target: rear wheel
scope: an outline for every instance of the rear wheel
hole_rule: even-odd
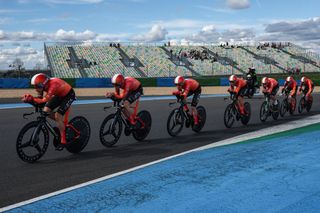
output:
[[[241,121],[243,125],[247,125],[250,119],[251,115],[251,107],[249,103],[247,102],[244,103],[244,108],[245,112],[247,115],[241,117]]]
[[[122,121],[116,118],[115,114],[110,114],[105,118],[100,127],[99,135],[100,139],[101,144],[107,147],[111,147],[118,142],[122,132]]]
[[[70,153],[78,153],[82,151],[87,145],[90,137],[91,130],[90,125],[87,119],[81,116],[77,116],[75,117],[69,121],[69,125],[73,127],[73,128],[67,126],[66,131],[66,138],[68,143],[69,143],[66,148]],[[76,131],[80,132],[80,134],[77,138],[77,135]]]
[[[32,163],[40,159],[45,153],[48,147],[49,143],[49,133],[45,126],[43,125],[39,126],[39,122],[35,121],[34,121],[25,125],[21,130],[18,136],[16,143],[16,150],[19,157],[22,160],[29,163]],[[32,135],[35,134],[34,138],[32,141]]]
[[[235,114],[234,110],[235,111],[233,107],[235,106],[233,104],[229,104],[226,108],[225,112],[224,113],[224,123],[227,128],[231,128],[235,120]]]
[[[133,131],[132,134],[134,138],[138,141],[141,141],[145,139],[148,135],[151,129],[152,123],[152,119],[151,115],[148,111],[144,110],[140,112],[139,112],[137,116],[139,118],[137,122],[140,122],[140,128]],[[143,125],[142,123],[143,121]]]
[[[313,102],[314,101],[311,101],[307,103],[306,107],[306,111],[309,112],[310,112]]]
[[[269,115],[268,102],[266,101],[264,101],[261,106],[260,111],[260,120],[263,122],[265,122],[267,119]]]
[[[169,135],[173,137],[177,136],[182,130],[182,129],[184,125],[184,121],[185,119],[183,115],[180,111],[179,108],[173,109],[169,116],[167,122],[167,130]]]
[[[200,132],[203,127],[204,127],[206,120],[206,111],[204,107],[202,106],[198,106],[197,109],[197,111],[199,119],[199,126],[196,128],[193,126],[192,130],[195,132]]]

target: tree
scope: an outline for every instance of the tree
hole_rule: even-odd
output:
[[[13,63],[8,66],[14,69],[14,70],[19,72],[19,78],[21,75],[21,71],[24,70],[24,66],[23,68],[24,62],[19,58],[17,58],[12,62]]]

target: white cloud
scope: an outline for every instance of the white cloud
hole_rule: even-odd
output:
[[[250,40],[254,39],[256,33],[252,30],[254,29],[244,28],[237,28],[220,31],[222,30],[220,29],[219,28],[220,32],[215,25],[207,25],[202,28],[202,30],[197,33],[196,33],[191,36],[187,36],[186,38],[191,41],[195,42],[216,43],[222,40],[223,41],[230,41],[234,42],[235,41]]]
[[[70,31],[66,31],[60,28],[57,32],[53,33],[39,33],[31,31],[11,32],[5,32],[2,30],[0,30],[0,40],[5,41],[41,41],[39,42],[48,41],[78,41],[95,40],[97,36],[97,34],[91,31],[87,30],[83,32],[76,32],[72,30]]]
[[[94,4],[103,2],[105,0],[45,0],[46,2],[56,4]]]
[[[66,31],[62,29],[60,29],[52,36],[53,40],[60,41],[81,41],[92,40],[96,38],[97,34],[91,31],[87,30],[83,32],[77,33],[76,32],[72,30],[73,31]]]
[[[168,34],[168,31],[162,26],[158,24],[152,26],[151,30],[147,33],[143,35],[139,35],[135,36],[132,38],[134,41],[149,42],[155,42],[162,41],[166,39],[166,35]]]
[[[143,28],[150,28],[154,26],[154,25],[158,25],[162,26],[167,29],[195,29],[200,27],[198,26],[203,26],[205,22],[206,24],[210,23],[207,21],[203,21],[188,19],[174,19],[172,20],[165,21],[161,20],[153,21],[149,23],[145,24],[141,24],[134,27]]]
[[[11,64],[16,58],[20,58],[24,63],[24,66],[30,68],[30,67],[34,67],[36,63],[39,63],[44,64],[45,62],[44,57],[43,50],[38,50],[31,48],[27,48],[19,46],[19,47],[7,49],[1,48],[0,51],[0,60],[1,68],[4,69],[8,69],[10,63]]]
[[[250,3],[249,0],[226,0],[226,3],[229,8],[234,9],[245,9],[250,7]]]

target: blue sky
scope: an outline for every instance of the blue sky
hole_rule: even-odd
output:
[[[31,68],[37,63],[44,64],[43,53],[43,42],[70,41],[84,42],[119,41],[158,42],[170,41],[179,44],[203,42],[214,43],[225,41],[233,42],[246,41],[252,42],[277,40],[294,42],[319,52],[320,40],[320,19],[319,12],[320,0],[201,0],[197,1],[193,0],[85,0],[0,0],[0,69],[6,68],[17,56],[25,62],[25,66]]]

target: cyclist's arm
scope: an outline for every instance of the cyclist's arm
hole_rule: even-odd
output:
[[[309,80],[308,83],[308,90],[307,94],[310,95],[312,91],[312,84]]]
[[[230,85],[229,89],[228,87],[228,92],[234,92],[234,87]]]
[[[54,95],[51,93],[47,93],[45,97],[41,98],[35,98],[33,99],[34,103],[39,104],[45,103],[49,101],[50,99],[51,101],[51,99]]]
[[[37,91],[37,98],[43,98],[43,93],[45,92],[41,91]]]
[[[129,90],[126,86],[121,94],[120,91],[120,89],[114,93],[114,97],[117,99],[122,99],[127,96],[127,95],[129,91]]]
[[[296,95],[297,90],[297,86],[295,83],[295,86],[294,84],[290,94],[292,97],[295,93]]]
[[[269,89],[266,89],[266,92],[270,94],[272,91],[275,85],[271,82],[270,85],[271,86],[267,88]]]

